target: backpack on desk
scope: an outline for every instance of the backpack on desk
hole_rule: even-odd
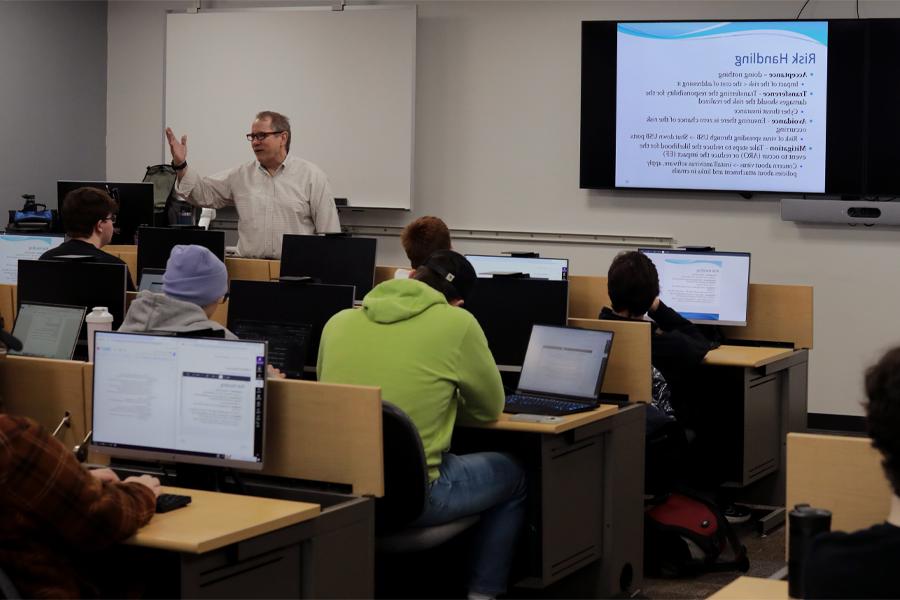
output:
[[[704,572],[737,570],[745,573],[750,569],[746,547],[741,545],[731,525],[716,505],[699,494],[684,490],[657,497],[645,511],[645,529],[644,564],[646,573],[670,576],[693,575]],[[730,545],[731,559],[721,560]]]
[[[152,183],[154,190],[154,225],[160,227],[175,225],[192,225],[196,224],[197,211],[193,206],[178,198],[175,192],[177,173],[171,165],[166,164],[148,166],[142,181]]]

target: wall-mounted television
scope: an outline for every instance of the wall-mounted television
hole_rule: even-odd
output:
[[[583,22],[580,187],[592,189],[667,189],[863,196],[894,196],[900,194],[900,146],[894,142],[900,129],[900,19],[871,20]]]

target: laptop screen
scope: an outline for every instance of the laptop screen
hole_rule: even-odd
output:
[[[19,306],[12,334],[21,341],[23,346],[21,351],[8,351],[13,354],[68,360],[72,358],[85,314],[85,307],[29,303],[23,303]]]
[[[605,331],[535,325],[533,328],[519,382],[519,390],[528,393],[548,394],[593,399],[598,397],[613,337],[613,332]]]
[[[165,271],[164,269],[145,268],[142,272],[138,291],[150,291],[156,293],[163,293],[163,279]]]
[[[95,337],[93,388],[93,449],[113,457],[195,463],[216,466],[261,469],[263,464],[263,444],[266,370],[266,342],[131,334],[99,331]]]
[[[17,285],[18,263],[19,259],[36,260],[45,252],[62,244],[65,238],[61,235],[56,236],[48,235],[0,235],[0,284]]]

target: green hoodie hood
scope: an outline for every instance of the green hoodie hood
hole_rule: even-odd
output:
[[[367,318],[375,323],[390,324],[409,319],[418,315],[436,304],[448,304],[444,295],[421,281],[410,279],[398,279],[382,282],[364,297],[362,309]]]

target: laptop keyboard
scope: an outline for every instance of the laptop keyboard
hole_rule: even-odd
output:
[[[268,363],[283,372],[287,378],[294,379],[302,378],[312,326],[301,324],[288,324],[269,322],[243,320],[235,323],[231,329],[236,336],[242,339],[255,340],[264,340],[268,342]]]
[[[564,415],[591,410],[595,408],[593,405],[566,401],[544,397],[519,394],[511,394],[506,397],[504,412],[509,413],[521,413],[545,415]]]

